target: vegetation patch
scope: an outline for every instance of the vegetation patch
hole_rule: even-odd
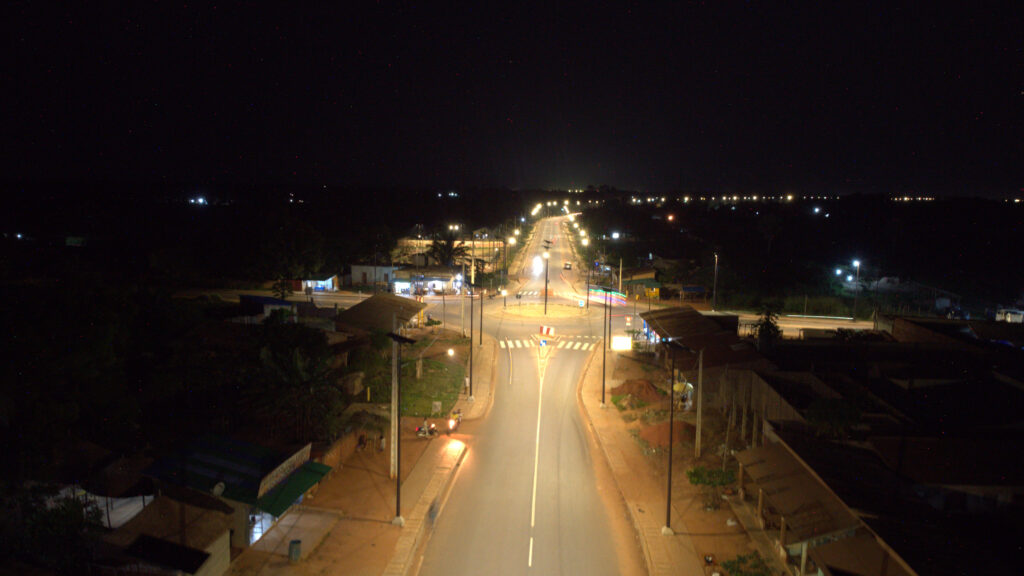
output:
[[[404,416],[430,417],[434,402],[441,402],[441,413],[446,414],[453,409],[464,381],[465,370],[460,363],[455,362],[424,359],[422,366],[422,376],[416,379],[416,362],[412,361],[404,365],[402,370],[401,411]]]

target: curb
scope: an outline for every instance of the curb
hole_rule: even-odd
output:
[[[665,562],[658,562],[653,558],[646,534],[636,513],[635,507],[625,497],[616,468],[612,464],[613,458],[601,436],[594,424],[590,411],[583,399],[583,393],[584,383],[593,363],[597,350],[595,346],[596,351],[592,352],[582,373],[577,388],[577,400],[587,418],[587,422],[604,457],[606,465],[610,471],[622,505],[628,512],[634,531],[635,536],[640,545],[648,575],[662,573],[660,567]],[[605,340],[600,340],[602,347]]]
[[[407,576],[412,568],[414,556],[421,546],[428,522],[427,518],[431,508],[437,499],[448,492],[456,472],[460,466],[468,448],[464,444],[451,466],[445,466],[443,471],[436,471],[406,521],[401,534],[395,546],[395,552],[382,574],[386,576]]]

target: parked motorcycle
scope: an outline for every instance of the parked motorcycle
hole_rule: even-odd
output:
[[[421,426],[416,428],[417,437],[422,438],[430,438],[438,435],[439,433],[435,424],[432,423],[427,426]]]

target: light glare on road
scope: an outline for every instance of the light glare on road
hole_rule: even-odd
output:
[[[533,271],[534,276],[538,276],[543,273],[544,264],[543,263],[543,259],[539,256],[535,256],[532,263]]]

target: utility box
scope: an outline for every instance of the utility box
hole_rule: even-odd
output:
[[[298,564],[301,559],[301,548],[302,540],[291,540],[289,543],[289,553],[288,555],[290,564]]]

